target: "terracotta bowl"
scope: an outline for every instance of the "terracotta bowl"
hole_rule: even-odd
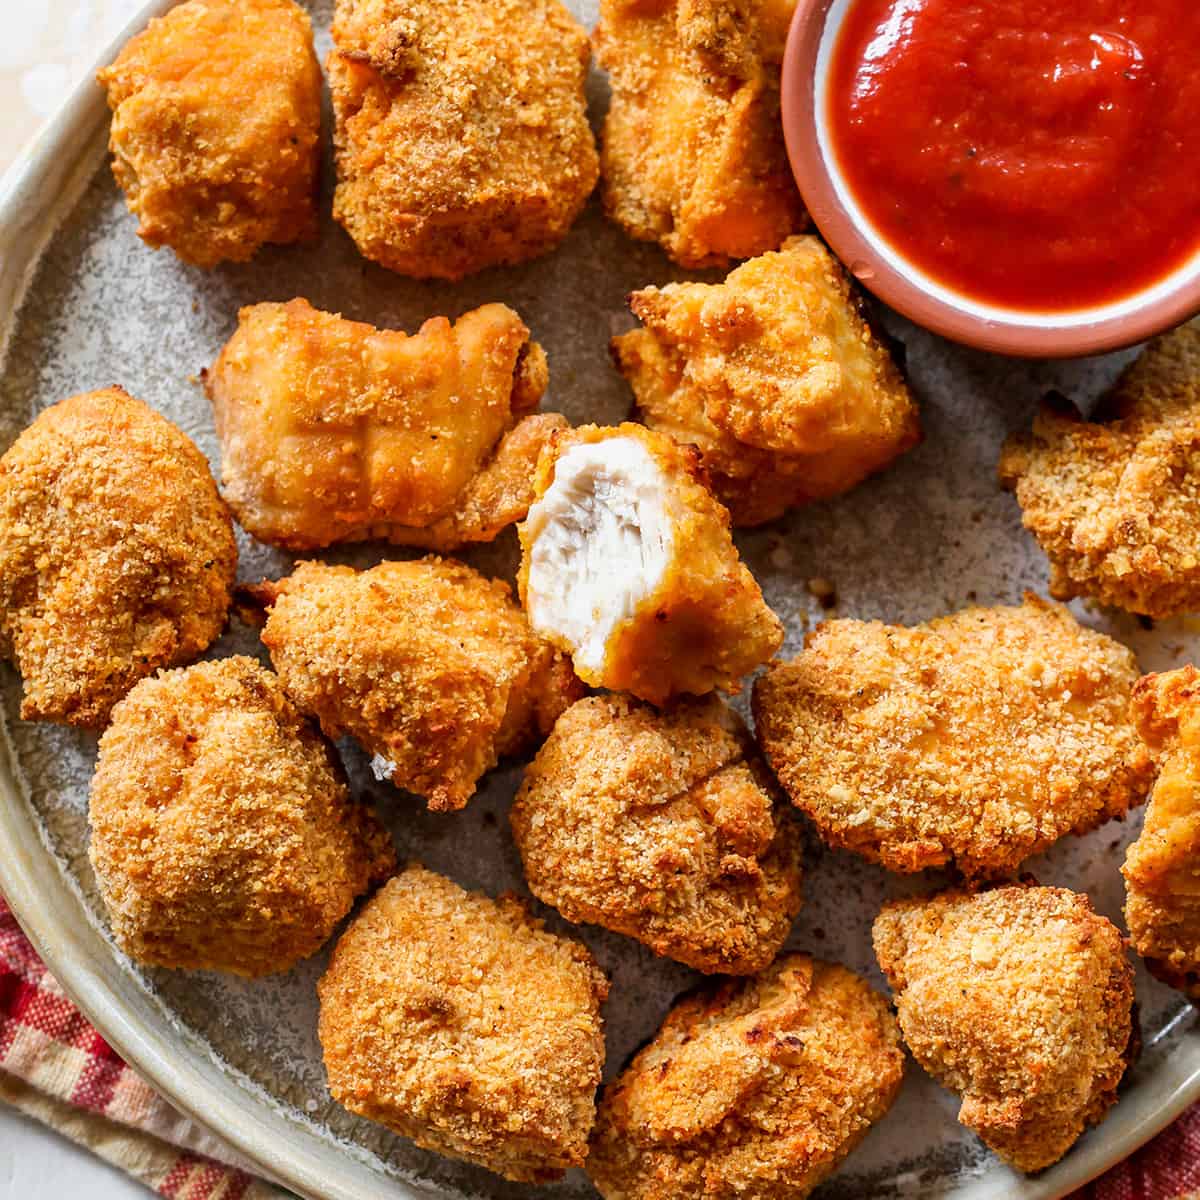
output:
[[[1005,309],[976,301],[938,282],[907,260],[876,231],[857,204],[843,178],[830,144],[824,98],[828,64],[843,19],[853,0],[798,0],[786,45],[782,82],[783,121],[788,154],[794,174],[817,229],[858,280],[887,304],[920,325],[957,342],[985,350],[1028,357],[1075,357],[1127,347],[1175,326],[1200,312],[1200,256],[1153,286],[1124,299],[1088,309],[1043,314]]]

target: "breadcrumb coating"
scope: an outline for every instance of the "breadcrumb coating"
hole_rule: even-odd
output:
[[[738,716],[720,699],[684,700],[663,713],[623,696],[581,699],[561,717],[526,774],[509,816],[531,892],[575,923],[592,922],[640,940],[657,953],[710,973],[753,974],[769,965],[784,942],[801,902],[801,849],[798,831],[785,810],[778,808],[773,784]]]
[[[305,712],[315,717],[331,740],[350,734],[371,754],[378,756],[390,781],[425,798],[431,810],[462,809],[474,792],[479,778],[505,756],[521,753],[545,737],[560,714],[584,692],[567,658],[534,635],[505,583],[488,579],[463,564],[431,556],[412,562],[384,562],[366,571],[314,562],[300,563],[289,577],[247,590],[269,610],[262,636],[289,697]]]
[[[532,498],[532,475],[541,448],[551,431],[568,424],[559,414],[529,415],[537,407],[548,380],[545,355],[515,312],[501,304],[484,305],[451,322],[443,317],[430,319],[412,336],[318,311],[301,298],[285,304],[264,303],[241,309],[238,328],[204,378],[222,445],[222,490],[241,524],[257,539],[295,551],[376,537],[441,550],[492,539],[507,525],[524,518]]]
[[[334,48],[327,61],[336,124],[335,141],[338,177],[333,210],[364,256],[402,274],[456,280],[487,267],[520,262],[550,251],[565,235],[598,180],[598,157],[586,114],[584,87],[590,56],[587,34],[556,0],[337,0],[333,29]]]
[[[615,427],[586,426],[553,434],[540,456],[535,482],[535,502],[519,530],[523,554],[517,586],[534,630],[573,656],[576,673],[590,685],[628,692],[658,705],[683,693],[740,692],[742,677],[772,656],[783,641],[783,628],[733,544],[728,512],[709,491],[694,448],[639,425],[628,423]]]
[[[1125,914],[1133,945],[1153,975],[1200,1001],[1200,671],[1190,665],[1174,671],[1146,676],[1134,687],[1131,711],[1140,734],[1159,761],[1159,771],[1139,838],[1129,846],[1123,868],[1127,894]]]
[[[737,267],[722,284],[675,283],[634,292],[629,305],[646,326],[612,339],[614,359],[635,393],[640,415],[648,426],[697,447],[717,497],[729,508],[734,525],[757,525],[777,518],[790,507],[845,492],[920,441],[917,409],[901,374],[865,319],[846,273],[816,237],[802,236]]]
[[[192,0],[151,21],[97,77],[106,88],[113,115],[110,143],[115,177],[139,223],[138,234],[150,247],[170,246],[182,260],[203,267],[249,260],[264,243],[287,243],[314,237],[318,228],[315,203],[321,127],[321,74],[313,49],[310,18],[293,0]]]
[[[230,517],[219,497],[206,460],[180,429],[119,387],[74,396],[45,409],[0,459],[0,654],[14,662],[24,679],[22,717],[102,729],[113,706],[139,679],[196,657],[222,632],[230,602],[238,557]]]
[[[794,955],[781,958],[759,977],[711,984],[674,1006],[657,1035],[603,1095],[586,1170],[605,1200],[802,1200],[832,1173],[890,1107],[901,1087],[904,1059],[898,1027],[884,998],[844,967]]]
[[[250,658],[240,656],[165,672],[139,683],[114,710],[112,724],[102,738],[90,796],[91,859],[117,940],[133,959],[158,966],[219,970],[252,977],[286,970],[318,950],[351,907],[354,898],[395,869],[392,840],[369,809],[352,801],[338,760],[328,744],[287,698],[277,678]]]
[[[786,157],[780,113],[780,62],[795,0],[602,0],[593,43],[600,64],[609,72],[612,96],[603,132],[601,159],[605,212],[633,238],[659,242],[674,261],[685,267],[721,266],[777,248],[786,237],[809,223]]]
[[[1020,884],[975,894],[954,889],[931,897],[888,902],[874,923],[873,937],[877,959],[894,992],[901,1029],[911,1054],[938,1082],[962,1096],[959,1119],[1007,1162],[1026,1173],[1041,1170],[1062,1158],[1088,1125],[1099,1124],[1113,1103],[1132,1047],[1133,972],[1119,930],[1094,911],[1088,898],[1064,889]]]
[[[1078,624],[1067,609],[1027,593],[1022,606],[972,607],[913,628],[842,619],[820,625],[807,637],[803,653],[791,663],[771,665],[755,687],[754,710],[759,741],[793,802],[810,816],[825,840],[903,873],[953,863],[969,878],[1007,873],[1069,832],[1083,833],[1143,802],[1151,782],[1153,765],[1128,716],[1128,702],[1138,671],[1132,652],[1111,639]]]
[[[1082,596],[1155,619],[1200,610],[1200,326],[1187,325],[1152,342],[1126,372],[1091,421],[1085,421],[1069,403],[1055,396],[1043,403],[1030,433],[1013,436],[1005,445],[998,468],[1001,484],[1017,494],[1025,527],[1032,532],[1051,563],[1050,593],[1062,600]]]
[[[516,1181],[545,1182],[584,1161],[605,1052],[600,1006],[608,993],[608,981],[582,943],[547,932],[516,897],[489,898],[412,864],[369,901],[339,941],[319,986],[319,1032],[332,1096],[353,1112],[385,1125],[423,1147],[483,1166]]]

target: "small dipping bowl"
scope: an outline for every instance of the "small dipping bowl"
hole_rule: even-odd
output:
[[[782,70],[782,116],[787,149],[793,173],[815,225],[831,248],[863,286],[913,322],[954,341],[983,350],[1024,357],[1074,357],[1110,351],[1140,342],[1179,324],[1200,311],[1200,253],[1149,286],[1123,298],[1091,307],[1042,313],[994,306],[949,287],[910,261],[874,228],[840,171],[832,142],[827,105],[829,72],[842,23],[856,0],[798,0],[790,28]],[[1188,173],[1181,168],[1179,185],[1186,186]]]

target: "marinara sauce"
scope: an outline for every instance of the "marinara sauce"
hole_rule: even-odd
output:
[[[829,137],[844,179],[867,218],[902,257],[961,294],[1005,308],[1042,312],[1080,309],[1120,299],[1162,279],[1200,250],[1200,0],[852,0],[832,51],[826,98]]]

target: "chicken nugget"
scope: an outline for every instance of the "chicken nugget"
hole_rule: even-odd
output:
[[[338,179],[333,212],[364,256],[404,275],[455,280],[490,266],[518,263],[547,252],[564,237],[596,183],[599,162],[586,114],[584,86],[590,55],[587,35],[558,0],[337,0],[333,29],[334,48],[327,61],[336,125],[335,139]]]
[[[1062,600],[1085,595],[1102,603],[1157,619],[1200,610],[1200,326],[1187,325],[1154,341],[1128,369],[1097,411],[1095,421],[1085,421],[1068,402],[1054,396],[1042,404],[1029,434],[1015,435],[1006,442],[999,464],[1000,482],[1017,495],[1026,528],[1031,531],[1050,561],[1050,593]]]
[[[286,304],[264,303],[241,309],[238,328],[204,378],[222,445],[222,489],[240,523],[257,539],[295,551],[376,537],[441,550],[493,539],[504,527],[524,517],[533,496],[532,477],[540,449],[552,430],[568,424],[559,414],[526,415],[536,409],[547,383],[546,356],[515,312],[501,304],[489,304],[463,315],[452,325],[444,316],[427,320],[415,336],[343,319],[296,299]]]
[[[114,710],[112,724],[102,738],[90,795],[91,859],[117,942],[137,961],[158,966],[220,970],[253,977],[286,970],[321,947],[360,893],[395,869],[392,841],[369,809],[352,801],[334,751],[287,698],[277,678],[250,658],[240,656],[163,673],[140,682]]]
[[[770,666],[755,688],[754,710],[759,741],[795,804],[810,816],[825,840],[903,873],[953,863],[969,878],[1007,873],[1069,832],[1083,833],[1143,802],[1151,782],[1153,765],[1128,716],[1128,702],[1138,672],[1133,653],[1110,638],[1079,625],[1067,609],[1026,594],[1022,606],[974,607],[910,628],[873,621],[837,620],[817,626],[794,662]]]
[[[308,14],[292,0],[192,0],[178,5],[131,40],[110,66],[97,73],[113,113],[110,142],[114,175],[139,223],[138,234],[150,247],[170,246],[181,260],[207,269],[222,261],[246,261],[265,243],[288,243],[316,236],[315,203],[321,127],[321,81]]]
[[[899,1030],[885,1000],[850,970],[797,954],[782,958],[758,977],[708,985],[673,1007],[656,1036],[604,1092],[586,1170],[605,1200],[733,1200],[802,1200],[831,1175],[877,1121],[884,1117],[900,1090],[904,1063]]]
[[[757,525],[780,517],[789,507],[845,492],[920,441],[917,410],[905,380],[863,316],[846,273],[816,237],[791,237],[778,252],[766,253],[736,268],[722,284],[675,283],[634,292],[629,304],[646,327],[612,339],[614,359],[634,391],[640,415],[648,426],[697,447],[717,497],[729,508],[734,525]]]
[[[582,943],[547,932],[514,896],[494,900],[412,864],[369,901],[338,942],[319,987],[319,1031],[331,1095],[351,1111],[385,1125],[423,1147],[482,1166],[516,1181],[545,1182],[585,1160],[605,1051],[600,1007],[608,992],[608,981]]]
[[[418,561],[382,563],[367,571],[313,562],[301,563],[289,577],[246,590],[269,610],[262,636],[289,697],[305,712],[315,717],[330,739],[351,735],[372,755],[378,776],[427,799],[430,810],[462,809],[474,792],[479,778],[503,757],[523,752],[547,734],[560,714],[584,692],[567,658],[534,635],[505,583],[488,579],[463,564],[431,556]]]
[[[633,238],[659,242],[672,260],[686,267],[721,266],[771,250],[809,223],[786,156],[780,113],[780,75],[783,50],[795,0],[600,0],[600,20],[592,37],[598,60],[609,72],[612,96],[603,132],[601,157],[604,209]]]
[[[1133,1046],[1133,973],[1119,930],[1105,918],[1095,913],[1088,898],[1065,889],[1017,884],[975,894],[959,890],[887,903],[873,925],[876,958],[893,989],[903,1038],[915,1058],[939,1083],[963,1097],[958,1119],[1006,1161],[1024,1172],[1038,1171],[1061,1159],[1088,1125],[1099,1124],[1113,1103]]]
[[[1159,760],[1159,771],[1139,838],[1129,846],[1123,868],[1127,893],[1125,916],[1134,947],[1154,976],[1200,1002],[1200,671],[1190,665],[1174,671],[1146,676],[1134,688],[1131,709],[1140,734]]]
[[[640,940],[656,952],[710,973],[753,974],[769,965],[783,943],[801,903],[801,849],[798,831],[786,811],[779,810],[774,786],[740,718],[720,699],[684,700],[663,713],[619,695],[583,699],[562,715],[525,776],[509,818],[531,892],[574,922],[592,922]]]
[[[21,717],[102,729],[113,705],[138,681],[160,667],[181,664],[195,658],[220,634],[226,619],[238,557],[231,523],[203,455],[175,425],[118,387],[69,397],[42,412],[0,459],[0,654],[14,662],[25,681]]]
[[[630,692],[657,705],[680,693],[739,692],[740,678],[771,657],[783,641],[783,628],[732,543],[728,512],[707,489],[694,447],[681,446],[665,435],[628,422],[617,427],[587,426],[553,435],[539,459],[535,487],[536,500],[519,529],[523,554],[517,586],[534,630],[573,656],[576,671],[589,685]]]

